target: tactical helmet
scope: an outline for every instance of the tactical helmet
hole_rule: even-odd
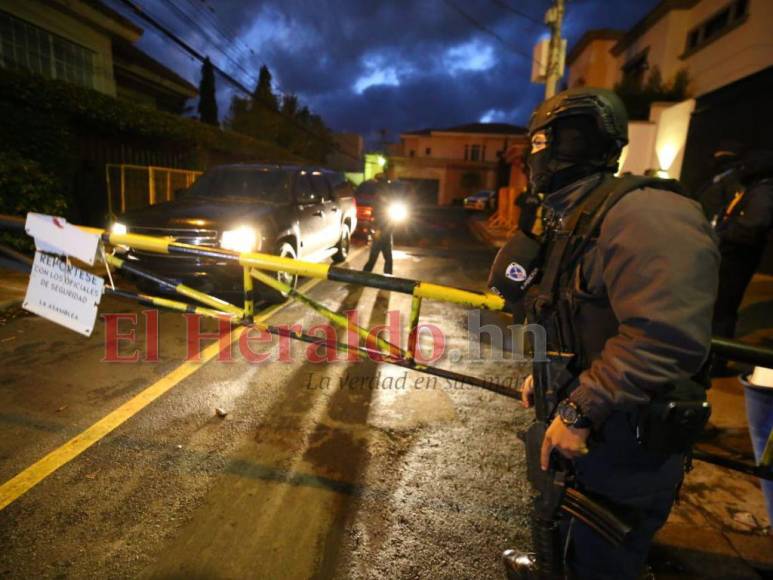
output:
[[[580,87],[564,91],[546,100],[538,106],[532,115],[528,127],[530,135],[547,127],[557,119],[573,116],[590,116],[594,118],[602,134],[608,136],[620,151],[628,142],[628,118],[625,106],[619,97],[613,92],[605,89]]]

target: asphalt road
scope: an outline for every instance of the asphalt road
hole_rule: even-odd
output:
[[[527,492],[517,430],[529,419],[514,400],[377,362],[311,362],[305,355],[308,346],[295,343],[291,362],[269,361],[254,365],[236,351],[232,363],[217,360],[193,367],[185,362],[187,342],[182,314],[160,314],[159,362],[105,363],[105,324],[99,322],[90,339],[21,312],[0,322],[0,485],[45,458],[50,472],[34,486],[22,482],[19,495],[0,512],[0,577],[186,577],[186,578],[500,578],[499,553],[514,544],[526,545]],[[482,290],[493,252],[474,241],[458,211],[431,213],[411,235],[404,235],[395,255],[395,275]],[[411,297],[323,282],[308,292],[334,311],[356,310],[365,327],[386,323],[390,311],[398,311],[406,321]],[[461,307],[425,302],[421,319],[443,330],[447,350],[469,350],[468,312]],[[524,371],[521,365],[508,361],[471,362],[445,356],[437,364],[480,376],[510,380]],[[301,304],[288,304],[268,319],[272,324],[302,324],[307,331],[324,320]],[[110,433],[87,431],[95,442],[80,454],[66,454],[84,438],[83,432],[117,413],[123,422]],[[101,312],[134,313],[143,309],[114,299],[104,299]],[[123,343],[120,352],[144,351],[144,326],[140,315],[135,344]],[[501,326],[509,322],[504,316],[484,312],[482,323]],[[277,353],[277,343],[252,345],[252,351]],[[365,249],[355,251],[350,267],[362,267]],[[161,396],[142,406],[134,403],[152,390]]]

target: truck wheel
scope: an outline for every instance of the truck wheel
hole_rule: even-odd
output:
[[[338,251],[333,255],[332,259],[334,263],[340,263],[346,260],[349,254],[350,249],[351,237],[349,226],[344,223],[342,230],[341,238],[336,247]]]
[[[288,242],[283,242],[279,248],[277,255],[281,257],[295,259],[296,257],[296,253],[294,247]],[[296,287],[298,276],[296,275],[285,272],[276,272],[277,279],[293,288]]]
[[[277,304],[285,302],[288,299],[275,290],[261,284],[261,294],[270,304]],[[294,247],[288,242],[282,242],[273,254],[282,257],[296,259],[296,254]],[[276,279],[295,289],[297,282],[297,275],[290,274],[285,272],[274,272]]]

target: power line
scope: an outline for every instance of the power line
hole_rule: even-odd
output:
[[[506,10],[523,18],[541,27],[544,26],[544,22],[514,7],[507,3],[503,0],[490,0],[495,4]]]
[[[208,5],[201,0],[185,0],[188,5],[194,10],[201,14],[203,18],[209,22],[222,38],[229,39],[220,27],[222,25],[226,32],[232,39],[240,44],[242,48],[236,54],[241,57],[246,55],[247,51],[251,56],[257,56],[253,49],[241,40],[237,31],[226,23],[220,20],[213,7]]]
[[[240,68],[244,70],[242,66],[236,61],[245,57],[249,58],[248,52],[252,57],[258,57],[253,49],[242,41],[239,37],[239,33],[233,28],[222,22],[216,15],[215,9],[202,0],[185,0],[187,5],[209,23],[224,44],[235,42],[241,45],[241,49],[236,48],[232,54],[236,56],[229,59],[233,62]],[[279,92],[284,92],[279,84],[274,79],[273,84]],[[266,66],[265,62],[261,60],[261,65]],[[254,80],[250,79],[251,83],[255,84]]]
[[[542,64],[535,57],[509,43],[500,35],[486,26],[471,15],[459,7],[456,3],[451,0],[443,0],[445,3],[475,27],[498,40],[501,44],[516,54],[535,62],[542,68]]]
[[[205,61],[205,57],[172,31],[146,12],[132,0],[119,0],[125,5],[138,17],[152,26],[170,39],[175,44],[190,56],[202,63]],[[258,100],[252,101],[282,117],[302,131],[307,134],[322,142],[330,143],[330,141],[302,124],[296,119],[279,111],[275,110]],[[252,92],[239,81],[216,65],[212,64],[214,70],[218,72],[222,77],[247,96],[252,96]],[[360,159],[342,150],[339,152],[359,161]]]
[[[214,34],[198,22],[178,6],[173,0],[169,0],[167,4],[172,11],[182,20],[187,21],[190,25],[203,34],[221,54],[237,68],[241,70],[245,77],[250,83],[255,84],[255,80],[245,68],[230,54],[224,49],[219,46],[220,40],[213,35]]]

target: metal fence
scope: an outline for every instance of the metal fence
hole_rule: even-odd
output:
[[[133,209],[139,208],[174,199],[176,193],[191,186],[196,179],[203,172],[164,167],[123,164],[106,164],[106,177],[109,212],[111,216]]]

